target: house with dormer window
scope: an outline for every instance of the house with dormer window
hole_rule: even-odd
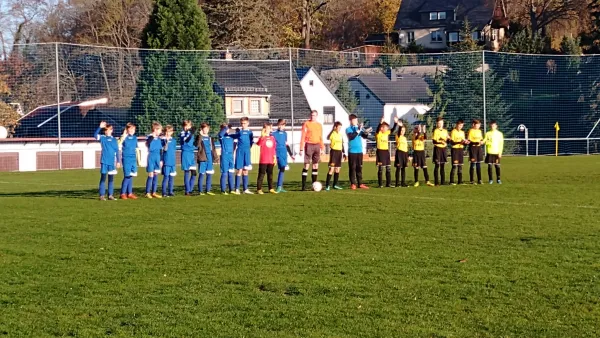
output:
[[[503,0],[403,0],[396,19],[395,28],[399,36],[399,44],[405,47],[412,43],[419,45],[430,51],[443,51],[448,49],[455,43],[460,41],[460,31],[464,24],[465,20],[468,20],[473,30],[472,37],[491,50],[498,50],[508,32],[509,24]]]

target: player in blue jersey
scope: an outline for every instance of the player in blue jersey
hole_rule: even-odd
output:
[[[172,125],[166,125],[164,133],[166,135],[162,139],[162,173],[163,177],[162,186],[162,197],[174,197],[174,178],[176,175],[176,156],[177,140],[173,137],[174,129]]]
[[[235,145],[234,138],[229,133],[231,126],[225,123],[220,125],[220,131],[218,136],[221,147],[220,166],[220,174],[221,172],[220,182],[221,194],[227,195],[235,191],[234,182],[235,171],[234,168],[234,155]],[[229,188],[227,192],[227,184]]]
[[[99,185],[99,190],[100,200],[107,201],[105,196],[106,190],[105,183],[108,175],[108,200],[115,200],[114,195],[114,177],[117,173],[116,168],[120,168],[119,155],[119,151],[118,140],[112,136],[113,128],[110,124],[102,121],[94,134],[94,138],[100,142],[101,146],[101,175]],[[104,129],[104,135],[100,134]]]
[[[253,194],[248,188],[248,172],[252,169],[251,160],[251,148],[253,144],[253,134],[249,127],[249,121],[248,117],[242,117],[240,121],[242,128],[231,136],[238,141],[235,160],[235,168],[237,171],[235,186],[236,186],[235,194],[240,196],[240,179],[243,180],[243,184],[244,194]]]
[[[162,131],[162,126],[157,122],[152,123],[152,133],[147,137],[146,144],[148,151],[147,163],[146,170],[148,174],[146,185],[146,198],[162,198],[160,195],[156,194],[158,183],[158,176],[161,172],[162,163],[161,162],[162,140],[159,138]]]
[[[284,174],[286,170],[289,170],[288,161],[288,154],[294,160],[295,160],[287,139],[287,132],[285,131],[286,123],[285,119],[279,119],[277,125],[278,129],[270,134],[275,138],[276,144],[276,158],[277,164],[279,171],[277,183],[276,193],[283,193],[288,192],[283,189]]]
[[[119,141],[121,146],[122,160],[122,165],[124,176],[121,188],[121,192],[120,199],[138,199],[133,193],[133,177],[137,176],[138,167],[137,163],[138,149],[138,138],[135,136],[136,128],[135,124],[131,123],[127,123],[126,127]]]
[[[193,191],[195,181],[197,173],[197,168],[194,156],[194,152],[196,149],[195,145],[194,147],[195,137],[192,127],[192,121],[186,120],[182,123],[183,130],[180,135],[181,157],[181,167],[184,172],[184,187],[186,196],[190,196]]]
[[[196,157],[198,164],[198,170],[199,174],[198,179],[198,186],[200,195],[215,195],[211,192],[212,186],[212,176],[214,173],[214,168],[213,163],[218,160],[213,139],[209,135],[210,126],[206,123],[201,123],[200,130],[195,141],[195,144],[198,149]],[[206,190],[204,190],[204,177],[206,177]]]

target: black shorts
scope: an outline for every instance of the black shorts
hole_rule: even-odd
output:
[[[486,157],[485,162],[488,164],[500,164],[500,159],[498,155],[491,154],[487,154]]]
[[[451,151],[451,156],[452,164],[455,165],[463,165],[464,163],[464,149],[462,148],[452,148]]]
[[[447,155],[446,148],[441,148],[436,146],[435,148],[434,146],[433,157],[433,162],[437,164],[443,164],[447,162]]]
[[[483,150],[481,146],[470,146],[469,149],[469,158],[470,162],[475,163],[479,163],[483,162]]]
[[[306,145],[305,143],[305,150],[304,163],[307,164],[318,164],[320,161],[320,155],[321,149],[320,144],[311,144],[307,143]]]
[[[413,156],[413,166],[416,168],[427,168],[426,157],[425,151],[423,150],[421,151],[414,151]]]
[[[390,154],[389,150],[383,150],[377,149],[376,152],[376,162],[377,166],[389,166],[391,165],[391,161]]]
[[[408,167],[409,159],[408,152],[400,151],[401,150],[396,150],[394,165],[399,168],[404,168]]]
[[[329,167],[332,168],[341,168],[342,166],[343,152],[340,150],[332,150],[334,149],[330,150]]]

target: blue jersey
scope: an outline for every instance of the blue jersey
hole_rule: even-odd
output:
[[[127,134],[126,136],[121,139],[122,150],[122,154],[123,158],[134,159],[136,158],[136,154],[138,146],[138,141],[136,136]]]
[[[146,145],[148,148],[148,156],[156,158],[156,157],[160,158],[163,145],[161,139],[152,135],[147,136]]]
[[[253,144],[253,134],[251,130],[241,130],[235,134],[232,135],[233,138],[238,139],[238,143],[237,147],[238,151],[249,151],[251,148]]]
[[[181,150],[184,151],[192,151],[192,152],[196,149],[194,145],[195,136],[194,135],[191,131],[182,131],[180,135],[179,142],[180,142]]]
[[[278,155],[281,154],[286,154],[287,152],[287,132],[278,130],[275,131],[270,134],[275,138],[276,144],[276,152]]]
[[[227,129],[223,129],[219,132],[218,137],[220,142],[221,148],[221,153],[222,155],[227,154],[233,154],[234,150],[234,137],[233,137],[227,133]]]
[[[352,153],[355,154],[359,153],[363,153],[363,143],[362,138],[367,136],[364,132],[360,130],[359,126],[350,126],[346,129],[346,133],[348,137],[348,153]]]
[[[163,149],[162,152],[162,156],[161,160],[163,161],[163,165],[166,166],[175,166],[176,164],[176,152],[177,142],[175,138],[173,138],[167,139],[165,138],[161,140]]]
[[[94,134],[94,138],[100,142],[101,146],[101,164],[112,166],[115,164],[115,161],[119,162],[118,155],[119,151],[118,140],[112,136],[100,135],[101,128],[97,128]]]

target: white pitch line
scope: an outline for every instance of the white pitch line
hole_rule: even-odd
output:
[[[80,187],[85,187],[92,188],[96,187],[92,185],[72,184],[64,183],[65,184],[57,183],[45,183],[25,182],[17,182],[11,181],[13,182],[4,181],[0,181],[0,184],[5,184],[26,185],[47,186],[59,186]]]

